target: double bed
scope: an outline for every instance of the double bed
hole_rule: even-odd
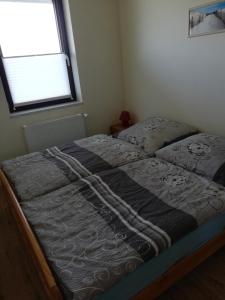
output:
[[[225,245],[225,188],[207,177],[179,166],[179,162],[173,163],[161,158],[161,151],[176,144],[177,138],[191,135],[195,136],[196,130],[159,118],[152,118],[146,122],[124,132],[116,139],[104,135],[100,135],[76,141],[70,144],[51,148],[41,152],[31,154],[2,163],[1,179],[4,190],[33,259],[49,299],[154,299],[172,284],[220,248]],[[169,130],[169,134],[164,133]]]

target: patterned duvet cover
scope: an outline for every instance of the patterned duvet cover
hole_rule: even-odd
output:
[[[131,272],[135,271],[140,265],[158,255],[188,233],[196,229],[197,227],[225,211],[225,189],[221,186],[169,163],[158,159],[153,158],[142,160],[86,177],[53,192],[21,203],[22,208],[34,230],[45,252],[46,256],[57,276],[64,292],[66,299],[92,299],[115,284]],[[71,171],[76,175],[77,169],[71,165]]]
[[[95,173],[123,165],[141,159],[146,158],[146,154],[136,146],[120,140],[104,135],[98,135],[76,141],[70,144],[51,148],[41,152],[37,152],[13,159],[2,163],[2,168],[9,179],[17,195],[21,201],[29,200],[35,197],[43,195],[67,185],[77,180]]]

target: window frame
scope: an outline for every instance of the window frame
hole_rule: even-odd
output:
[[[56,19],[59,38],[60,43],[62,52],[66,55],[69,61],[67,64],[67,69],[69,81],[71,92],[71,98],[66,97],[64,98],[53,100],[44,100],[37,103],[31,103],[20,106],[15,107],[12,97],[9,85],[2,58],[2,53],[0,53],[0,72],[3,86],[5,93],[6,99],[8,103],[10,114],[21,112],[38,109],[52,106],[53,107],[59,105],[73,103],[77,102],[77,97],[74,78],[71,60],[71,56],[68,37],[65,18],[65,14],[63,4],[63,0],[52,0],[53,5]]]

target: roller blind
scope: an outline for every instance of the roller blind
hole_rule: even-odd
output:
[[[53,3],[51,0],[0,0],[0,35],[1,55],[13,102],[15,107],[28,104],[54,100],[62,98],[72,98],[68,72],[68,65],[69,63],[67,55],[63,51],[60,38],[58,22]]]
[[[53,55],[35,56],[29,57],[9,58],[3,59],[3,61],[13,99],[15,106],[22,105],[35,102],[58,99],[64,97],[70,97],[70,89],[67,70],[65,60],[65,54],[55,54]]]

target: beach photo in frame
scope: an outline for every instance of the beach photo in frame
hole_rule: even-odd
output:
[[[196,7],[189,10],[189,37],[199,36],[209,34],[213,34],[223,32],[225,32],[225,1],[218,1],[216,2],[215,2]]]

